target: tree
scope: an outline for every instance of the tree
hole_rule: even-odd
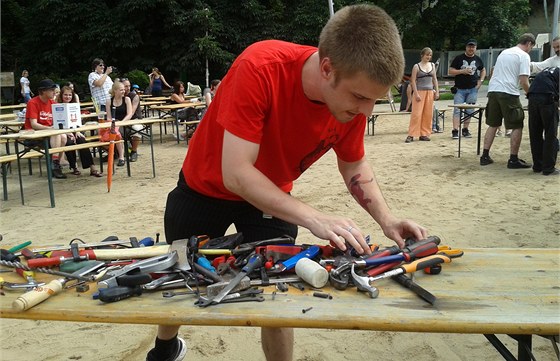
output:
[[[82,90],[88,89],[86,81],[92,59],[102,57],[107,64],[118,67],[118,77],[136,68],[148,73],[153,65],[163,71],[169,81],[180,80],[203,84],[207,58],[213,79],[222,77],[238,54],[252,42],[272,38],[317,46],[320,31],[329,18],[328,1],[261,0],[84,0],[77,2],[62,0],[2,0],[2,49],[1,66],[3,70],[18,73],[24,68],[30,69],[32,84],[37,84],[41,77],[50,76],[53,80],[72,79]],[[403,48],[418,48],[429,46],[436,50],[452,50],[463,49],[465,39],[476,36],[480,47],[507,47],[513,45],[525,22],[530,10],[529,0],[380,0],[371,2],[385,9],[395,20],[402,34]],[[356,1],[336,0],[335,11]]]

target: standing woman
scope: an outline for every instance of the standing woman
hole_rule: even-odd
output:
[[[20,80],[21,92],[21,94],[23,98],[25,103],[29,103],[28,102],[34,95],[31,90],[30,87],[30,82],[28,79],[29,74],[27,70],[23,70],[22,72],[22,76]]]
[[[436,66],[431,62],[432,56],[432,50],[427,47],[421,50],[421,61],[413,66],[411,77],[411,83],[413,95],[413,103],[408,133],[405,143],[409,143],[413,141],[414,137],[418,137],[420,141],[430,141],[429,135],[431,135],[434,99],[439,99],[439,91],[436,73]]]
[[[171,88],[171,86],[166,82],[165,78],[158,68],[154,68],[153,67],[152,72],[149,76],[150,80],[150,84],[151,92],[152,96],[157,97],[163,96],[162,95],[162,91],[163,85],[168,86],[166,87]]]
[[[90,168],[90,175],[96,177],[102,177],[102,174],[95,168],[93,157],[89,149],[90,148],[79,149],[80,158],[83,170],[84,169]],[[56,100],[59,103],[77,103],[74,90],[65,84],[62,88]],[[85,136],[80,132],[67,134],[67,140],[66,145],[81,144],[86,142]],[[77,167],[76,155],[76,151],[64,152],[72,170],[72,174],[77,175],[81,174]]]
[[[115,81],[110,91],[111,98],[106,102],[107,116],[107,120],[109,121],[113,119],[118,122],[119,121],[131,119],[133,114],[132,111],[132,104],[130,98],[125,96],[125,91],[124,84],[119,81]],[[124,147],[123,143],[119,143],[114,146],[117,150],[118,156],[117,166],[125,166],[124,153]],[[109,129],[104,129],[100,131],[102,141],[109,141]],[[117,133],[117,140],[123,139],[123,135],[119,133],[119,127],[116,125],[115,130]]]

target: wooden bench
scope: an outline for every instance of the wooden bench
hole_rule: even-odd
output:
[[[201,121],[200,120],[197,120],[193,121],[179,121],[179,123],[177,124],[185,126],[185,135],[186,133],[185,139],[188,145],[189,138],[191,137],[194,132]],[[189,131],[193,131],[192,132],[189,136]]]
[[[376,113],[374,112],[368,117],[367,122],[367,134],[370,135],[370,124],[371,126],[371,135],[373,136],[374,134],[375,124],[379,116],[400,116],[410,114],[410,112],[382,112]]]

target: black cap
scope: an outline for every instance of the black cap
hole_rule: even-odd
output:
[[[56,88],[56,84],[50,79],[44,79],[40,81],[38,87],[39,90],[44,89],[54,89]]]
[[[475,45],[476,47],[477,43],[475,39],[469,39],[466,44],[467,45]]]

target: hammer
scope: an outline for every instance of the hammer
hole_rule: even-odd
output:
[[[375,287],[370,285],[369,282],[369,277],[365,276],[360,276],[354,271],[355,266],[356,265],[352,264],[351,269],[351,273],[352,279],[354,283],[357,287],[358,291],[365,292],[369,293],[368,294],[371,298],[375,298],[379,295],[379,290]]]

